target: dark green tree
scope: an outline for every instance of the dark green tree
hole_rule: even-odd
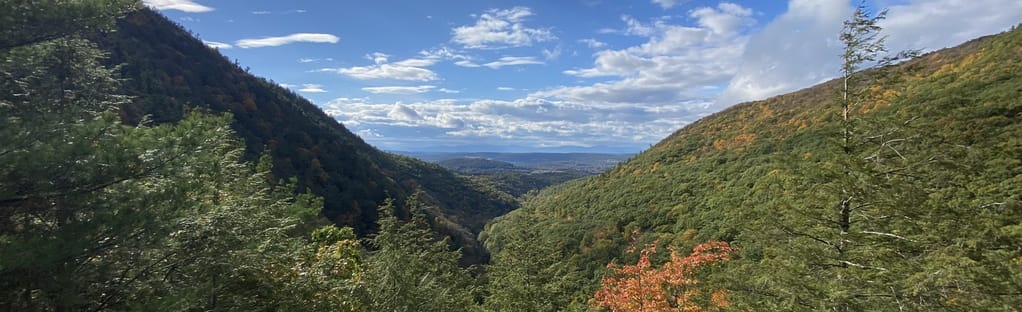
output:
[[[415,194],[406,200],[406,210],[412,217],[406,222],[400,221],[396,215],[396,207],[391,199],[379,207],[379,233],[369,241],[375,250],[368,255],[365,279],[369,301],[369,310],[378,311],[465,311],[472,310],[475,305],[474,298],[478,292],[474,280],[467,269],[459,267],[460,251],[451,251],[447,240],[438,240],[430,229],[423,211],[425,207]]]
[[[558,311],[570,305],[573,298],[574,287],[584,282],[567,262],[561,262],[565,258],[563,251],[556,245],[555,241],[541,235],[535,231],[522,229],[513,229],[503,232],[500,237],[499,250],[495,250],[496,243],[488,240],[487,245],[494,254],[492,263],[486,267],[487,289],[488,295],[485,299],[485,308],[491,311]],[[515,217],[532,218],[528,215],[515,215]]]

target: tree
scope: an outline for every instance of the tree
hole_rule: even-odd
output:
[[[529,229],[513,229],[505,231],[500,238],[499,248],[494,241],[498,238],[492,238],[486,242],[493,255],[492,263],[486,267],[487,289],[488,295],[485,299],[485,307],[492,311],[558,311],[569,306],[573,298],[573,288],[585,282],[577,272],[572,270],[572,266],[563,261],[565,256],[559,245],[552,240],[544,237]],[[531,217],[517,214],[515,217]]]
[[[133,0],[1,0],[0,6],[5,8],[0,14],[0,51],[16,47],[30,45],[64,37],[71,34],[89,31],[108,30],[113,24],[114,19],[124,14],[141,8],[141,1]]]
[[[242,148],[230,127],[231,115],[211,116],[193,112],[177,124],[123,124],[117,109],[131,99],[121,94],[116,69],[100,65],[106,54],[74,33],[104,27],[123,11],[138,4],[134,1],[26,1],[0,13],[4,35],[0,47],[0,216],[0,309],[13,311],[72,310],[274,309],[290,302],[310,301],[312,297],[286,297],[277,295],[278,279],[295,266],[294,258],[302,249],[305,234],[293,230],[309,220],[300,218],[320,209],[323,201],[307,195],[292,195],[293,185],[274,190],[267,183],[266,172],[256,172],[241,160]],[[305,290],[302,294],[325,292]]]
[[[886,56],[885,39],[878,24],[886,17],[886,11],[873,15],[861,4],[846,22],[839,38],[844,43],[839,90],[835,142],[831,149],[819,151],[824,157],[799,169],[805,177],[795,188],[801,188],[803,198],[785,201],[778,225],[782,233],[777,241],[787,243],[767,248],[769,253],[778,255],[772,268],[776,271],[770,282],[778,285],[767,292],[777,300],[791,300],[784,307],[791,309],[859,310],[879,306],[899,306],[911,301],[897,283],[914,270],[912,263],[923,257],[924,246],[910,237],[924,231],[926,208],[917,204],[925,201],[928,193],[921,182],[928,155],[913,152],[925,140],[911,129],[912,121],[880,119],[864,113],[882,107],[879,92],[898,88],[897,74],[876,69],[916,55],[913,50]]]
[[[369,300],[369,310],[378,311],[463,311],[470,310],[474,305],[474,298],[477,292],[475,283],[468,271],[458,266],[460,251],[450,251],[448,240],[436,240],[428,225],[423,211],[425,207],[416,194],[406,200],[407,210],[411,216],[410,221],[402,223],[396,216],[393,200],[389,200],[379,207],[379,233],[370,240],[370,245],[376,250],[370,252],[366,263],[365,282]]]
[[[711,241],[694,247],[690,255],[681,257],[676,251],[672,251],[670,261],[657,268],[652,265],[650,258],[656,251],[656,245],[649,245],[640,252],[640,258],[636,264],[619,266],[613,263],[608,264],[611,276],[603,278],[600,289],[593,295],[595,306],[608,308],[613,311],[699,311],[709,308],[725,308],[729,306],[725,289],[713,291],[708,296],[697,287],[699,280],[694,277],[700,268],[715,263],[729,260],[735,251],[727,242]]]

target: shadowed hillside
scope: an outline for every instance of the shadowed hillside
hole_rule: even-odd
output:
[[[422,199],[429,204],[440,208],[432,212],[434,226],[442,233],[451,235],[457,245],[464,248],[466,261],[474,263],[485,261],[485,253],[474,238],[488,220],[514,208],[513,200],[486,191],[467,179],[453,174],[439,166],[414,159],[382,152],[367,144],[310,102],[270,81],[252,75],[162,16],[149,10],[142,10],[127,16],[118,22],[117,30],[94,38],[110,55],[110,64],[121,64],[127,94],[138,96],[131,104],[123,107],[122,116],[131,125],[145,119],[157,123],[176,122],[192,109],[231,113],[234,118],[233,129],[244,139],[247,159],[254,159],[266,150],[273,158],[273,175],[279,179],[296,178],[300,188],[305,188],[325,199],[324,215],[338,224],[351,226],[361,233],[370,232],[377,217],[376,207],[389,197],[401,200],[418,191],[424,191]]]

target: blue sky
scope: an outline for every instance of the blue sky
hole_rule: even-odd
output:
[[[148,0],[144,1],[257,75],[266,77],[303,95],[371,144],[390,151],[610,152],[637,153],[687,124],[739,102],[760,99],[807,87],[835,76],[839,67],[837,33],[854,6],[850,0],[729,1],[669,0],[635,1],[585,0],[537,1],[286,1]],[[912,49],[932,50],[952,46],[975,37],[1000,32],[1022,21],[1022,0],[872,0],[869,6],[891,10],[884,24],[891,50]]]

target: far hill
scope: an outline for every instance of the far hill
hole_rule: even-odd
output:
[[[547,169],[571,169],[595,173],[601,172],[614,166],[632,156],[632,154],[579,153],[511,153],[489,152],[468,152],[464,153],[454,152],[397,152],[397,153],[411,156],[420,159],[432,162],[440,162],[446,160],[462,158],[482,159],[505,162],[521,167]]]
[[[728,296],[733,304],[765,310],[824,310],[823,306],[868,303],[851,310],[895,310],[906,301],[931,310],[1012,310],[1022,306],[1022,102],[1022,29],[998,35],[977,39],[957,47],[933,52],[899,65],[865,73],[882,81],[866,89],[873,99],[854,108],[854,136],[862,139],[860,148],[874,154],[861,158],[842,158],[840,106],[836,103],[841,82],[837,80],[761,101],[740,104],[686,126],[638,156],[599,175],[547,189],[523,207],[491,223],[484,235],[497,260],[528,256],[544,272],[559,272],[531,277],[534,288],[566,290],[553,294],[584,308],[610,263],[635,264],[638,255],[627,252],[652,243],[684,253],[702,241],[725,240],[742,250],[728,265],[700,276],[704,282],[730,289]],[[841,206],[840,195],[871,199],[870,205],[852,207],[869,213],[853,214],[845,220],[831,218]],[[847,167],[856,164],[882,163],[878,157],[904,165],[894,169],[873,172],[885,167]],[[842,187],[834,181],[851,181],[858,189]],[[839,233],[829,229],[849,224],[850,230]],[[663,251],[654,262],[663,262],[668,255]],[[552,250],[560,253],[539,259]]]
[[[577,165],[569,165],[567,169],[553,167],[543,168],[532,168],[522,167],[506,162],[481,158],[453,158],[440,161],[439,164],[445,168],[468,176],[479,184],[486,185],[515,197],[520,197],[531,192],[539,191],[547,187],[595,174],[591,172],[573,169]]]
[[[245,142],[247,158],[254,159],[266,150],[273,158],[273,175],[280,179],[296,178],[300,188],[309,190],[325,199],[324,215],[337,224],[351,226],[363,234],[372,232],[377,216],[377,206],[389,197],[400,201],[420,190],[424,201],[439,208],[433,214],[434,226],[442,233],[452,236],[457,245],[464,248],[466,262],[477,263],[486,261],[486,253],[474,239],[488,220],[512,210],[516,204],[512,199],[489,191],[466,178],[452,173],[438,165],[380,151],[366,143],[307,100],[271,81],[254,76],[158,13],[145,9],[130,14],[118,22],[117,31],[96,35],[95,41],[110,54],[110,64],[121,64],[127,94],[136,96],[133,104],[123,107],[123,117],[129,124],[145,120],[158,123],[179,121],[187,111],[196,109],[217,113],[231,113],[234,119],[233,128]]]

